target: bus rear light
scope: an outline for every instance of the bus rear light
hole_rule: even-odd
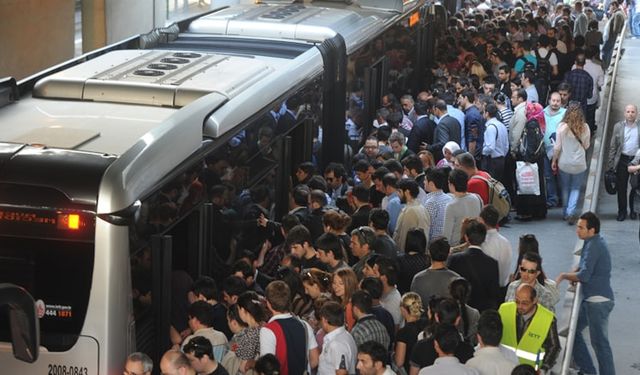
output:
[[[68,229],[77,230],[80,228],[80,219],[79,215],[75,214],[72,214],[68,215],[68,226],[67,224]]]
[[[84,225],[79,214],[58,214],[58,229],[69,230],[75,231],[81,229]]]

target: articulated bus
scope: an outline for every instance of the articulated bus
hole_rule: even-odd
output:
[[[345,162],[345,113],[357,111],[368,124],[384,93],[414,92],[424,84],[437,32],[443,29],[442,10],[421,0],[338,0],[230,5],[115,44],[54,67],[19,82],[9,78],[0,80],[0,306],[0,361],[3,373],[62,375],[119,374],[128,353],[144,350],[158,367],[160,355],[170,347],[170,327],[179,328],[184,322],[178,313],[186,297],[182,281],[202,275],[224,276],[228,263],[240,249],[254,249],[262,238],[255,219],[260,213],[277,219],[287,212],[290,181],[297,163],[312,160],[321,167],[332,161]]]

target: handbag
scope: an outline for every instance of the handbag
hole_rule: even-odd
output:
[[[537,163],[530,163],[522,161],[516,161],[516,168],[517,192],[518,195],[534,195],[538,196],[541,194],[540,187],[540,182]]]
[[[606,192],[611,195],[616,195],[617,193],[616,180],[616,174],[615,170],[612,169],[605,172],[604,184]]]

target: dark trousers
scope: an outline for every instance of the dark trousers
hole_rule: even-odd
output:
[[[586,121],[589,126],[591,134],[592,138],[593,137],[596,130],[597,129],[595,117],[597,106],[597,104],[593,104],[591,105],[587,105],[586,110]]]
[[[627,190],[629,182],[629,174],[627,170],[629,162],[634,158],[631,156],[621,155],[616,168],[616,187],[617,191],[618,213],[621,214],[627,212]],[[634,206],[635,189],[631,188],[628,197],[628,202],[630,211],[633,212]]]
[[[515,179],[516,161],[511,154],[512,153],[507,153],[504,164],[504,171],[503,178],[502,182],[509,194],[510,195],[512,207],[515,207],[517,197],[515,189]]]
[[[504,179],[505,161],[505,157],[500,157],[494,158],[490,156],[484,155],[482,161],[482,169],[489,173],[492,177],[496,179],[502,183],[506,186]]]

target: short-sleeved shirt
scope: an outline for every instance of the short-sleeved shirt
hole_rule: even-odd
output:
[[[322,351],[319,358],[318,375],[335,375],[336,370],[340,368],[340,364],[343,357],[348,374],[355,374],[355,368],[357,357],[357,349],[355,341],[351,335],[343,326],[325,335],[323,345]]]
[[[478,178],[469,178],[467,185],[467,191],[470,193],[474,193],[479,195],[485,205],[489,203],[489,187],[487,183],[483,180]],[[491,177],[488,173],[479,170],[476,175],[480,176],[486,179],[491,179]]]
[[[229,375],[227,370],[219,363],[218,364],[218,365],[214,371],[207,375]]]
[[[200,336],[204,337],[210,341],[213,347],[214,356],[217,362],[221,362],[223,357],[228,350],[228,340],[226,336],[221,332],[214,329],[210,327],[211,328],[203,328],[196,331],[185,339],[182,344],[183,349],[190,341],[193,337]]]
[[[550,66],[558,65],[558,60],[557,56],[554,52],[550,52],[548,49],[541,47],[538,50],[538,54],[543,58],[547,58]],[[532,53],[534,53],[535,54],[536,53],[532,51]]]
[[[410,362],[411,366],[421,368],[433,365],[438,355],[434,347],[434,340],[433,337],[421,340],[416,343],[412,351],[410,358]],[[460,342],[455,351],[454,355],[461,363],[465,363],[474,356],[474,350],[472,346],[465,342]]]
[[[419,333],[423,330],[427,322],[423,318],[414,322],[407,322],[397,333],[396,342],[403,342],[406,346],[404,366],[407,373],[409,373],[410,365],[409,358],[412,352],[413,348],[417,342],[417,338]]]
[[[400,309],[402,298],[397,288],[393,288],[389,293],[383,295],[380,299],[380,303],[386,310],[390,312],[393,317],[395,325],[401,326],[403,319]]]
[[[532,63],[537,69],[537,60],[535,56],[529,53],[530,54],[525,54],[521,57],[517,58],[514,65],[514,70],[518,73],[522,73],[524,70],[525,65],[525,61]]]
[[[260,339],[259,342],[261,355],[268,354],[276,354],[276,337],[273,331],[268,328],[262,327],[259,332]],[[313,330],[307,322],[301,320],[300,322],[304,325],[307,335],[306,341],[307,345],[307,352],[318,347]],[[280,319],[289,319],[294,316],[290,313],[283,313],[275,315],[270,318],[269,322]]]
[[[449,288],[450,281],[461,277],[459,274],[446,268],[440,269],[428,269],[420,272],[414,276],[410,289],[420,295],[424,306],[427,306],[428,303],[433,296],[442,297],[450,297]]]

